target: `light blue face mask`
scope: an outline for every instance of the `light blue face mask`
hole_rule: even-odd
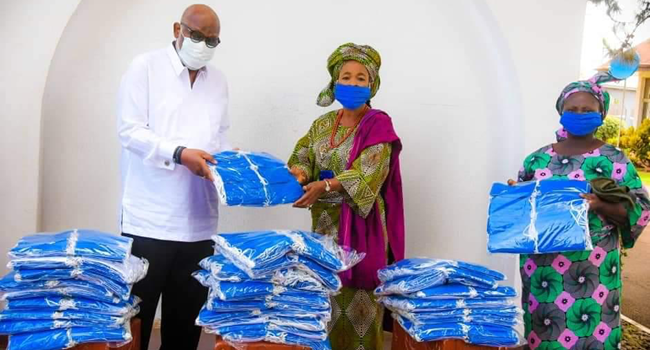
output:
[[[336,100],[345,108],[351,110],[356,110],[364,104],[369,100],[371,95],[371,91],[370,87],[365,87],[350,85],[345,85],[337,83],[334,89],[334,95]]]
[[[577,136],[585,136],[594,133],[603,123],[603,119],[602,114],[598,112],[580,113],[565,111],[561,117],[560,122],[568,133]]]

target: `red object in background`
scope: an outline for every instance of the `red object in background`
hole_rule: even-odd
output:
[[[498,350],[508,350],[523,349],[523,347],[519,348],[511,348],[499,347],[501,348],[474,345],[466,343],[464,341],[456,339],[451,339],[429,342],[418,342],[414,339],[394,320],[393,328],[392,345],[392,350]]]
[[[80,344],[68,350],[140,350],[140,319],[134,317],[131,322],[132,341],[125,345],[120,347],[114,348],[116,347],[111,348],[107,343],[90,343]],[[8,336],[0,336],[0,350],[5,350],[8,345]]]
[[[244,345],[243,349],[248,350],[308,350],[311,348],[302,346],[279,344],[267,342],[254,342],[252,343],[248,343]],[[241,350],[234,347],[230,345],[219,336],[216,336],[216,341],[215,345],[214,350]]]

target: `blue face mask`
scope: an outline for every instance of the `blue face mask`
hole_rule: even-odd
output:
[[[603,123],[603,119],[601,113],[597,112],[583,113],[577,113],[568,111],[564,111],[561,117],[560,122],[568,133],[577,136],[583,136],[594,133]]]
[[[356,110],[364,104],[370,99],[371,91],[370,87],[363,87],[351,85],[345,85],[337,83],[334,89],[334,95],[336,100],[345,108],[351,110]]]

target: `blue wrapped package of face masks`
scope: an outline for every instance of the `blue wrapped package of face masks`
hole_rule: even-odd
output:
[[[307,346],[313,350],[331,350],[326,332],[310,332],[285,326],[279,326],[272,323],[262,323],[264,324],[238,325],[223,327],[206,328],[208,332],[221,335],[224,340],[234,343],[243,343],[264,341],[283,344]]]
[[[48,297],[58,297],[81,298],[91,299],[109,303],[118,304],[125,300],[115,295],[111,292],[101,287],[83,281],[73,280],[63,280],[61,281],[53,281],[52,285],[40,289],[18,290],[6,291],[0,296],[0,300],[22,299]]]
[[[73,310],[83,310],[87,312],[92,312],[102,314],[122,316],[135,313],[134,308],[140,303],[140,299],[135,296],[131,296],[129,300],[121,302],[117,304],[103,302],[95,300],[82,298],[69,298],[57,296],[20,299],[10,299],[6,301],[5,310],[50,310],[54,311]]]
[[[81,343],[100,342],[123,344],[130,342],[132,338],[129,325],[128,324],[121,328],[112,328],[76,327],[64,329],[59,329],[46,331],[11,335],[9,339],[8,350],[56,350],[69,348]]]
[[[504,317],[489,315],[483,315],[467,316],[463,315],[451,316],[443,318],[432,318],[424,313],[414,313],[414,317],[409,319],[418,325],[431,324],[465,323],[475,325],[495,325],[507,327],[514,327],[520,324],[520,321],[515,317]]]
[[[210,311],[217,312],[229,312],[252,311],[266,309],[268,303],[264,298],[256,299],[252,299],[236,301],[224,301],[217,298],[209,298],[206,304],[205,308]]]
[[[221,234],[212,237],[216,244],[215,249],[238,267],[247,273],[250,278],[254,278],[252,270],[258,268],[269,266],[274,262],[280,259],[292,250],[293,240],[287,233],[291,231],[259,231],[252,232]]]
[[[261,310],[225,312],[217,312],[208,310],[205,304],[200,311],[196,321],[197,326],[205,326],[218,325],[227,322],[237,322],[241,323],[253,321],[252,323],[263,322],[264,318],[260,318],[261,314]]]
[[[263,207],[294,203],[304,194],[302,187],[291,173],[284,162],[266,153],[255,153],[240,151],[226,151],[214,155],[217,165],[209,165],[214,177],[214,183],[222,204],[229,206],[244,206]]]
[[[427,299],[456,299],[479,298],[496,298],[516,297],[517,293],[514,288],[507,286],[500,286],[495,289],[489,289],[477,287],[473,287],[459,284],[445,284],[445,285],[430,287],[411,294],[405,295],[410,298]]]
[[[420,312],[469,308],[507,308],[515,305],[512,298],[466,299],[413,299],[400,296],[389,296],[380,298],[380,302],[393,311],[416,311]]]
[[[139,311],[136,306],[136,308],[131,315],[117,316],[96,313],[73,310],[55,311],[15,310],[5,310],[0,313],[0,321],[31,320],[82,320],[92,322],[103,325],[122,325]]]
[[[276,271],[271,277],[257,280],[243,280],[239,282],[219,281],[209,272],[205,270],[198,270],[191,275],[200,282],[203,286],[217,290],[221,290],[221,284],[225,282],[234,283],[258,282],[265,283],[271,283],[278,287],[294,288],[292,289],[322,293],[327,292],[327,288],[317,279],[307,272],[296,268],[290,268],[288,269]]]
[[[333,292],[338,292],[342,287],[342,283],[337,273],[333,271],[328,269],[308,258],[307,258],[298,255],[297,260],[300,264],[296,267],[300,270],[306,271],[309,274],[314,277],[328,289]]]
[[[74,230],[61,232],[56,234],[39,234],[22,237],[18,242],[8,253],[11,258],[45,257],[64,256],[70,256],[94,258],[120,262],[124,262],[131,254],[132,238],[121,236],[90,230],[78,230]]]
[[[119,296],[102,286],[87,282],[73,279],[65,280],[54,280],[23,283],[3,278],[0,282],[0,289],[4,292],[0,298],[2,300],[57,296],[85,298],[103,301],[116,304],[124,300],[128,300],[131,296]],[[24,288],[29,285],[29,288]]]
[[[467,286],[491,289],[496,289],[498,286],[498,281],[492,276],[474,271],[468,270],[461,267],[454,267],[449,265],[447,266],[440,266],[430,269],[429,272],[423,272],[419,275],[409,275],[392,280],[381,284],[375,291],[375,295],[410,294],[431,287],[454,283],[462,284]]]
[[[215,296],[222,300],[227,301],[245,300],[247,299],[265,297],[274,294],[278,294],[286,290],[286,288],[266,282],[248,281],[242,282],[220,282],[212,288],[210,288],[209,296]]]
[[[210,272],[213,278],[219,281],[240,282],[247,279],[261,279],[270,278],[276,270],[289,268],[297,263],[286,256],[282,256],[273,262],[273,264],[268,265],[260,269],[254,268],[250,269],[252,276],[250,276],[244,271],[235,265],[222,254],[216,254],[202,260],[199,264],[202,268]]]
[[[500,272],[490,269],[480,265],[461,261],[425,258],[412,258],[399,261],[379,271],[378,277],[382,283],[409,276],[416,276],[434,269],[457,268],[461,268],[480,275],[486,275],[497,281],[502,281],[506,279],[506,276]]]
[[[488,236],[488,251],[494,253],[533,254],[591,250],[593,246],[590,236],[588,221],[588,203],[580,196],[590,192],[591,188],[588,182],[571,180],[545,180],[541,181],[521,183],[513,186],[502,184],[494,184],[490,193],[489,215],[487,228]]]
[[[363,259],[365,254],[336,245],[332,237],[315,233],[299,231],[288,231],[277,230],[273,231],[266,231],[220,234],[212,237],[216,244],[216,250],[239,268],[247,273],[250,278],[255,278],[254,270],[267,268],[274,270],[284,266],[285,262],[281,259],[291,252],[308,258],[328,269],[338,272],[349,269]]]
[[[92,273],[83,273],[82,271],[74,269],[45,269],[43,270],[24,270],[17,272],[13,271],[3,277],[0,281],[0,290],[11,290],[38,289],[50,286],[55,286],[60,284],[67,280],[77,280],[81,283],[93,284],[109,291],[115,295],[127,299],[131,292],[131,285],[118,283],[114,281]]]
[[[146,259],[142,259],[134,256],[129,256],[124,262],[120,262],[81,257],[55,256],[57,257],[42,257],[14,258],[8,263],[8,268],[24,274],[29,270],[70,269],[76,270],[78,274],[83,274],[87,272],[107,278],[118,283],[133,284],[143,279],[147,272],[148,268],[148,263]]]
[[[430,323],[429,320],[434,321],[439,319],[443,319],[451,317],[462,317],[466,316],[477,317],[494,317],[514,319],[519,320],[523,314],[522,310],[515,306],[508,306],[510,307],[496,308],[482,308],[478,307],[472,308],[458,308],[433,311],[407,311],[399,310],[395,313],[415,323],[417,319],[422,323]]]
[[[314,293],[291,289],[288,289],[284,291],[268,298],[269,301],[288,303],[299,305],[305,305],[306,309],[314,308],[321,310],[330,308],[330,300],[328,295],[324,293]]]
[[[461,339],[470,344],[498,347],[509,347],[517,345],[521,343],[521,336],[511,327],[480,325],[473,325],[462,323],[434,324],[416,325],[408,320],[398,317],[399,324],[415,339],[420,342],[427,342],[453,338],[457,339]]]
[[[0,321],[0,334],[5,335],[39,332],[60,329],[65,329],[73,327],[98,327],[97,323],[91,321],[79,320],[11,320],[7,321]],[[108,325],[102,325],[102,327],[111,327]],[[112,326],[113,328],[122,326],[120,325]]]

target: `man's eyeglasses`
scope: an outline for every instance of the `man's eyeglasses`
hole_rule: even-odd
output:
[[[202,33],[196,30],[194,30],[187,25],[181,22],[180,24],[186,28],[187,28],[190,34],[189,38],[194,42],[197,43],[205,41],[206,46],[210,48],[214,48],[218,45],[220,44],[220,40],[217,36],[211,37],[207,37]]]

